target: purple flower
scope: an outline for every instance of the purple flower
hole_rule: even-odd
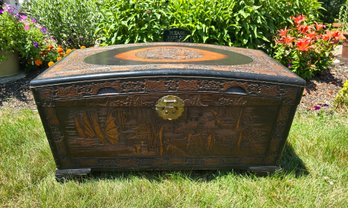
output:
[[[37,49],[39,46],[39,44],[38,43],[34,41],[33,44]]]
[[[27,17],[26,15],[19,15],[19,19],[20,21],[24,21]]]
[[[26,24],[24,27],[25,30],[29,30],[30,28],[30,26]]]
[[[15,10],[15,6],[14,8],[13,6],[8,4],[4,4],[5,8],[4,6],[4,11],[6,11],[12,14],[14,14],[16,9]]]
[[[288,68],[291,68],[292,66],[292,64],[288,64]]]
[[[35,18],[31,17],[31,19],[33,23],[37,23],[37,20]]]
[[[47,32],[47,28],[46,27],[42,27],[41,30],[42,33],[46,34]]]
[[[2,9],[0,9],[0,14],[3,14],[4,10]]]
[[[320,105],[316,105],[312,108],[315,110],[316,110],[316,111],[321,109],[321,106]]]

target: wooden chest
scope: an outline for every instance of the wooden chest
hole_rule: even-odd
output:
[[[31,87],[57,167],[57,178],[69,174],[84,174],[94,170],[100,171],[111,170],[197,170],[220,169],[245,169],[257,171],[271,171],[277,168],[278,161],[287,138],[296,108],[301,98],[305,82],[300,78],[270,58],[261,51],[247,49],[201,44],[177,43],[153,43],[149,44],[135,44],[77,50],[44,72],[31,82]]]

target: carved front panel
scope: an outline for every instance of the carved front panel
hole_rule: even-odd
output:
[[[300,90],[296,87],[243,80],[178,78],[135,78],[122,80],[122,79],[48,86],[35,91],[36,98],[45,127],[58,168],[76,168],[169,169],[173,168],[182,169],[209,169],[228,167],[275,164],[286,138]],[[159,100],[167,95],[171,98],[176,97],[184,103],[178,105],[185,109],[178,116],[171,120],[164,119],[158,113],[156,109]],[[177,105],[171,103],[165,106],[169,108]]]
[[[144,158],[201,158],[228,157],[232,158],[245,157],[262,157],[266,154],[267,146],[271,137],[275,120],[278,113],[280,101],[273,99],[262,99],[261,103],[254,98],[249,98],[244,96],[209,94],[201,95],[195,94],[180,95],[185,101],[186,106],[183,115],[176,120],[171,121],[162,119],[156,112],[155,107],[156,98],[162,95],[137,96],[138,102],[136,107],[124,106],[120,100],[127,98],[111,97],[90,98],[85,102],[65,101],[57,103],[57,114],[61,124],[69,157],[74,158],[86,157],[99,158],[135,157]],[[136,97],[126,96],[130,101]],[[225,102],[220,103],[223,97]]]

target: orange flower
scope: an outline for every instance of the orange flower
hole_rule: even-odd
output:
[[[333,39],[334,37],[336,41],[344,40],[345,39],[344,35],[340,32],[338,31],[336,31],[332,33]]]
[[[297,25],[301,24],[304,20],[305,22],[306,17],[303,15],[299,15],[295,17],[291,16],[293,17],[291,17],[296,25]]]
[[[54,64],[53,60],[52,62],[51,60],[48,64],[49,67],[53,66]]]
[[[287,35],[284,39],[284,43],[288,45],[292,43],[294,39],[294,37],[288,36]]]
[[[63,53],[64,52],[63,48],[59,46],[57,49],[58,54],[59,53]]]
[[[298,31],[302,33],[303,34],[305,34],[309,29],[310,28],[306,25],[301,25],[297,27]]]
[[[57,59],[55,60],[59,61],[63,58],[61,57],[57,57]]]
[[[314,38],[318,35],[314,32],[306,34],[306,37],[310,39],[316,39]]]
[[[288,31],[288,29],[282,29],[278,31],[280,32],[279,33],[281,37],[285,37]]]
[[[327,27],[323,24],[321,24],[315,23],[315,27],[317,31],[319,31],[324,28]]]
[[[82,46],[84,45],[80,46],[80,49],[85,49],[86,47],[87,46]]]
[[[303,39],[299,39],[297,43],[297,47],[299,51],[308,51],[308,50],[310,47],[310,39],[306,38],[301,38]]]
[[[40,59],[36,59],[34,62],[36,66],[41,66],[42,64],[42,60]]]
[[[327,31],[327,33],[322,36],[322,38],[324,41],[328,41],[331,40],[332,36],[332,32],[331,31]]]
[[[51,45],[47,46],[47,47],[49,51],[53,49],[55,47]]]

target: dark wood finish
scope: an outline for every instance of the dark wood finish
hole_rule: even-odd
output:
[[[125,46],[78,50],[34,80],[31,84],[36,102],[57,166],[59,176],[75,174],[69,169],[114,170],[177,170],[242,169],[260,172],[275,170],[289,131],[293,117],[302,94],[304,81],[262,53],[241,49],[205,45],[177,44],[178,47],[194,48],[193,52],[213,48],[211,52],[218,53],[224,50],[243,52],[238,57],[246,56],[246,60],[253,60],[242,64],[223,64],[229,62],[222,59],[223,65],[208,65],[212,62],[219,64],[218,60],[207,59],[207,65],[203,65],[204,61],[194,61],[189,65],[180,61],[186,57],[179,56],[175,51],[163,58],[163,53],[152,59],[178,59],[177,63],[163,63],[159,61],[152,63],[142,63],[144,68],[140,70],[134,63],[124,64],[121,72],[119,60],[112,65],[88,64],[82,60],[99,52],[110,55],[110,51],[114,51]],[[157,44],[129,45],[132,51],[143,48],[160,47],[174,46],[161,43]],[[160,107],[176,115],[168,118],[158,112]],[[233,53],[220,53],[228,58],[233,58]],[[118,55],[126,51],[120,51],[112,57],[119,59]],[[142,58],[150,54],[136,53]],[[174,103],[180,100],[179,105]]]

